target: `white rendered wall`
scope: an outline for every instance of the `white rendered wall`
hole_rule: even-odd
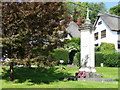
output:
[[[94,33],[98,32],[98,40],[95,40],[95,44],[101,45],[100,44],[102,43],[100,42],[113,43],[115,46],[115,48],[118,52],[118,37],[117,32],[113,31],[110,30],[110,29],[104,22],[100,17],[99,19],[96,25],[96,29],[95,29]],[[101,39],[101,31],[105,30],[106,28],[106,37]],[[98,22],[99,22],[102,21],[102,24],[100,25],[98,25]]]

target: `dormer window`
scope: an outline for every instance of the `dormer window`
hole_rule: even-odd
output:
[[[98,25],[101,25],[102,23],[102,21],[98,22]]]

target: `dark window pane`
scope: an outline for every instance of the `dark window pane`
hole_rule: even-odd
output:
[[[102,21],[98,22],[98,25],[101,25],[102,23]]]
[[[120,49],[120,44],[118,44],[118,49]]]
[[[105,38],[106,36],[106,29],[102,31],[101,32],[101,38]]]
[[[95,46],[98,46],[98,44],[95,44]]]
[[[120,34],[120,31],[117,31],[117,34]]]
[[[96,40],[98,40],[98,32],[94,34],[95,41]]]

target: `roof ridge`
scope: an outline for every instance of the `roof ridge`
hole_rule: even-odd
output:
[[[114,17],[120,17],[120,16],[107,13],[107,15]]]
[[[116,31],[120,30],[120,27],[118,27],[118,23],[119,23],[120,16],[116,15],[114,15],[107,13],[103,13],[99,12],[98,14],[98,18],[95,24],[94,24],[95,26],[97,22],[100,17],[104,22],[110,29],[111,30],[115,30]]]
[[[113,17],[120,18],[120,16],[111,14],[109,13],[105,13],[101,12],[97,15],[100,16],[102,15],[100,14],[105,15],[107,15]]]

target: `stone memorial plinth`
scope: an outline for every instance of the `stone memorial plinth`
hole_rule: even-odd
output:
[[[90,81],[103,82],[115,82],[117,80],[113,79],[109,79],[99,78],[78,78],[78,81]]]
[[[85,72],[86,75],[85,78],[98,78],[99,77],[100,79],[101,75],[100,74],[96,74],[95,63],[95,57],[94,52],[95,54],[94,49],[94,36],[93,32],[94,30],[93,26],[90,21],[89,16],[89,11],[87,8],[87,15],[85,23],[80,27],[81,35],[81,61],[80,59],[81,63],[80,61],[81,64],[81,68],[80,66],[79,72]]]

